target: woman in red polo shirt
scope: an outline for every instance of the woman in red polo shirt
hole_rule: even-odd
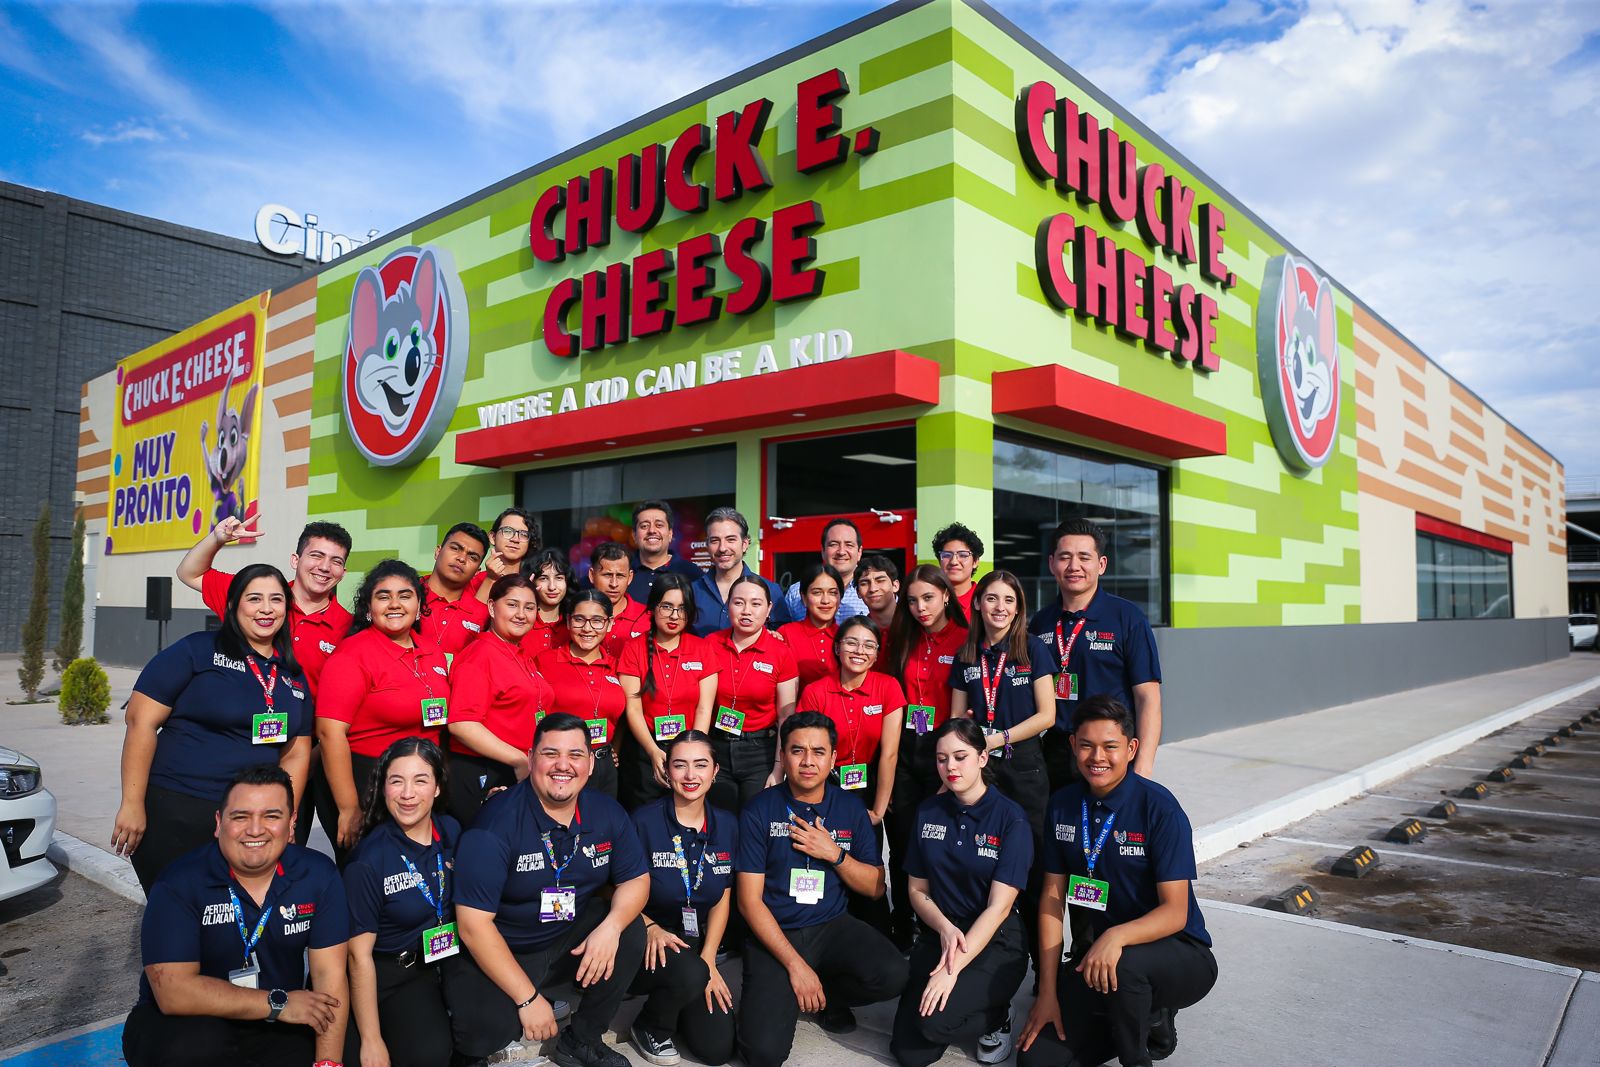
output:
[[[552,688],[546,711],[570,713],[587,722],[594,765],[588,786],[615,798],[618,791],[618,764],[615,746],[627,703],[614,660],[605,652],[605,639],[611,623],[611,600],[603,593],[592,589],[580,591],[567,599],[564,629],[568,640],[537,655],[533,668]]]
[[[490,587],[488,628],[456,656],[451,666],[449,746],[450,750],[449,811],[464,827],[469,827],[490,790],[515,784],[528,775],[527,759],[538,717],[551,705],[552,687],[534,671],[525,641],[537,610],[534,584],[517,572],[496,579]]]
[[[762,789],[782,778],[776,762],[778,725],[794,711],[798,687],[798,667],[788,645],[765,627],[773,605],[768,587],[760,577],[750,574],[736,578],[725,599],[732,627],[708,637],[718,677],[714,711],[694,727],[709,733],[718,772],[708,794],[713,806],[736,813]]]
[[[716,699],[717,666],[707,641],[686,632],[695,610],[692,588],[687,577],[670,573],[658,575],[646,602],[651,618],[650,631],[626,645],[619,659],[618,674],[627,699],[627,721],[635,743],[623,759],[628,768],[624,788],[625,803],[631,810],[665,794],[664,752],[660,744],[698,722],[709,721]]]
[[[885,827],[892,855],[906,856],[920,803],[937,792],[940,784],[935,763],[934,730],[950,717],[952,691],[949,686],[950,668],[968,637],[967,620],[951,583],[939,566],[921,565],[908,572],[891,631],[887,655],[882,660],[885,669],[901,682],[907,702],[901,748]],[[891,938],[908,949],[915,935],[907,879],[899,878],[891,885]]]
[[[844,581],[839,572],[830,564],[819,562],[809,565],[802,573],[800,584],[806,615],[805,619],[784,624],[777,630],[788,644],[796,660],[799,673],[799,690],[802,694],[813,683],[822,678],[837,675],[838,665],[834,652],[834,639],[837,633],[836,619],[844,589]]]
[[[530,575],[537,602],[537,609],[526,635],[522,640],[522,650],[531,659],[546,650],[566,643],[568,639],[563,620],[566,600],[577,587],[576,576],[562,551],[557,549],[545,549],[535,558],[530,567]]]
[[[317,713],[317,735],[324,754],[320,766],[325,792],[316,802],[324,826],[335,826],[336,859],[343,860],[359,835],[361,813],[371,795],[371,772],[388,745],[405,736],[422,736],[439,744],[448,718],[449,685],[447,660],[435,642],[422,635],[417,625],[424,596],[423,583],[415,570],[404,562],[392,559],[380,562],[365,577],[356,596],[350,635],[327,660],[321,682]]]

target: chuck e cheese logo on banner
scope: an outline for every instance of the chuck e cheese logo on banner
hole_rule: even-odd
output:
[[[105,554],[187,548],[203,530],[228,517],[248,518],[255,513],[260,490],[258,441],[267,296],[264,292],[121,361],[117,369],[117,411],[114,423],[110,513]]]
[[[375,466],[401,466],[423,459],[444,435],[460,397],[468,355],[469,328],[465,294],[448,251],[432,246],[400,248],[377,265],[360,271],[352,294],[342,373],[343,405],[351,438],[366,458]]]
[[[1287,254],[1271,258],[1265,270],[1257,314],[1258,373],[1265,411],[1275,446],[1287,466],[1298,472],[1308,472],[1327,463],[1338,439],[1340,404],[1340,366],[1336,340],[1335,303],[1331,284],[1308,263]]]

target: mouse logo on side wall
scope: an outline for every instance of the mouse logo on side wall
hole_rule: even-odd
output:
[[[1256,320],[1258,374],[1266,417],[1275,446],[1288,468],[1305,474],[1325,464],[1336,449],[1339,433],[1341,376],[1336,333],[1335,298],[1330,280],[1318,274],[1311,264],[1286,254],[1269,259],[1262,282]]]
[[[344,359],[343,402],[347,425],[355,445],[375,466],[399,466],[417,462],[428,455],[444,434],[458,403],[466,368],[469,338],[465,293],[448,252],[436,246],[411,246],[391,252],[377,267],[364,267],[357,276],[351,298]]]
[[[248,444],[255,412],[258,386],[253,383],[245,395],[240,408],[229,408],[228,399],[234,380],[234,372],[241,370],[236,360],[225,385],[219,392],[217,419],[214,442],[209,422],[203,420],[200,429],[203,460],[216,504],[212,522],[213,526],[230,517],[246,518],[243,478],[249,452]]]

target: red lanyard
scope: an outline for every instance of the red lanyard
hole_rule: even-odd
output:
[[[1070,656],[1075,643],[1085,626],[1086,616],[1078,619],[1071,633],[1070,638],[1063,640],[1063,629],[1062,622],[1058,620],[1056,628],[1056,637],[1058,649],[1061,657],[1060,668],[1062,673],[1068,673]]]
[[[996,664],[995,676],[992,683],[988,671],[988,659],[985,653],[979,652],[981,681],[988,715],[989,726],[993,726],[995,720],[997,700],[1000,686],[1003,680],[1007,654],[1001,651]]]
[[[410,649],[402,649],[402,659],[409,657],[408,667],[424,690],[427,698],[432,699],[433,695],[430,681],[419,668],[420,651],[414,643]]]
[[[270,714],[274,709],[274,691],[278,674],[278,665],[274,663],[268,678],[264,679],[254,659],[247,656],[246,661],[251,671],[262,688],[266,707]]]
[[[582,674],[586,685],[594,699],[591,715],[598,717],[601,698],[601,691],[595,682],[594,677],[597,661],[593,664],[573,658],[583,666]]]
[[[856,704],[855,697],[861,693],[861,688],[853,691],[845,690],[841,687],[841,693],[844,699],[844,715],[847,729],[850,735],[849,755],[845,759],[845,765],[854,764],[860,740],[860,726],[856,712]]]

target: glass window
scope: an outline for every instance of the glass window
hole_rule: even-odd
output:
[[[1492,549],[1419,532],[1417,538],[1418,618],[1423,619],[1508,618],[1512,615],[1511,556]]]
[[[996,438],[994,449],[994,544],[988,554],[996,566],[1013,570],[1023,582],[1031,611],[1059,594],[1048,568],[1049,536],[1060,521],[1084,517],[1102,526],[1109,536],[1107,573],[1100,579],[1102,587],[1137,604],[1155,626],[1167,623],[1165,477],[1161,469],[1028,438]]]

